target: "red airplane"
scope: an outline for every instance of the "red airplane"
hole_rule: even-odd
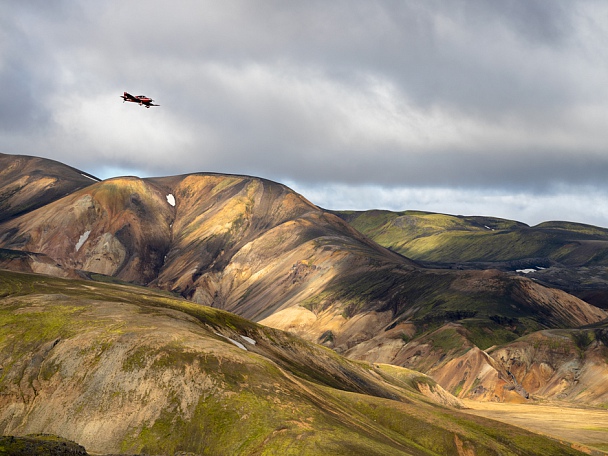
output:
[[[147,107],[145,108],[149,108],[152,106],[161,106],[159,105],[151,103],[154,101],[154,100],[144,95],[133,96],[127,92],[124,92],[123,96],[120,97],[123,98],[123,103],[126,101],[131,102],[138,103],[141,105]]]

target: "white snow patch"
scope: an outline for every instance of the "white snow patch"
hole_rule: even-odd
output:
[[[489,364],[487,363],[483,365],[478,375],[477,374],[477,378],[481,380],[487,373],[493,370],[496,370]]]
[[[247,351],[246,347],[241,343],[237,341],[227,337],[225,338],[234,344],[238,347],[246,351]]]
[[[220,332],[215,332],[215,334],[226,339],[231,342],[238,347],[246,351],[247,351],[247,348],[241,343],[225,336],[219,333]]]
[[[86,230],[80,237],[75,247],[76,251],[78,251],[86,241],[88,238],[91,232],[90,230]]]
[[[99,179],[97,179],[89,175],[88,175],[81,173],[81,175],[92,180],[96,182],[101,182],[101,180]]]
[[[494,231],[494,229],[486,225],[484,225],[485,228],[489,230]]]
[[[253,339],[246,336],[241,335],[241,338],[245,340],[247,342],[252,345],[256,345],[256,341]]]
[[[526,274],[530,273],[535,272],[538,270],[531,268],[527,268],[529,269],[519,269],[515,271],[517,272]]]
[[[174,207],[176,203],[175,198],[173,194],[170,194],[166,195],[167,202],[172,206]]]

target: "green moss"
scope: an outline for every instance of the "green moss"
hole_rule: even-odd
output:
[[[138,346],[135,350],[131,351],[123,361],[122,364],[122,370],[126,372],[133,372],[137,370],[141,370],[147,367],[151,353],[150,347],[144,346]]]
[[[455,328],[447,328],[435,332],[429,336],[429,341],[434,349],[446,353],[454,351],[454,352],[458,352],[462,350],[467,351],[469,348],[463,345],[464,339]]]
[[[463,326],[467,329],[467,339],[479,348],[483,350],[495,345],[502,345],[516,340],[520,335],[517,328],[511,330],[490,320],[484,319],[470,319],[462,322]],[[525,330],[521,325],[519,331]]]
[[[339,213],[351,225],[380,244],[415,260],[445,263],[462,262],[490,262],[507,261],[530,258],[549,258],[567,264],[608,264],[608,247],[597,247],[594,252],[578,249],[579,245],[572,240],[608,240],[608,230],[587,225],[563,222],[550,222],[531,227],[518,222],[488,217],[468,217],[410,211],[402,212],[376,211],[367,211],[356,213]]]
[[[581,354],[588,348],[595,339],[594,331],[588,330],[575,330],[570,333],[573,340]]]
[[[76,332],[70,323],[73,317],[86,309],[82,306],[70,305],[48,305],[38,308],[34,308],[29,312],[14,312],[14,306],[19,304],[13,304],[13,306],[0,308],[0,347],[6,346],[10,340],[18,339],[22,346],[29,348],[34,344],[38,344],[42,341],[46,341],[68,337]]]
[[[76,454],[84,454],[84,449],[76,443],[57,436],[45,434],[36,434],[22,437],[6,436],[0,436],[0,456],[29,456],[31,455],[42,456],[71,455]]]
[[[527,433],[502,432],[503,426],[461,417],[453,411],[432,405],[400,384],[407,383],[408,373],[380,374],[383,379],[404,375],[400,382],[382,383],[378,376],[368,374],[371,367],[368,363],[354,363],[323,347],[313,345],[286,333],[257,325],[234,315],[137,287],[7,274],[14,279],[7,296],[0,304],[0,350],[10,345],[14,359],[20,359],[20,351],[38,347],[43,341],[28,333],[34,331],[53,341],[58,337],[67,338],[94,328],[96,337],[91,339],[91,348],[80,353],[84,357],[99,356],[111,347],[112,331],[130,330],[109,321],[92,321],[85,310],[104,302],[125,302],[144,310],[153,318],[171,318],[164,308],[184,312],[196,319],[203,338],[212,336],[215,330],[249,335],[255,337],[257,354],[236,349],[226,351],[220,358],[211,353],[193,353],[178,340],[161,347],[138,347],[125,356],[122,367],[128,372],[144,369],[175,374],[184,366],[198,370],[207,380],[203,395],[185,406],[169,382],[166,386],[167,405],[154,420],[142,424],[123,440],[122,451],[129,453],[171,454],[178,451],[188,451],[200,454],[333,454],[399,455],[404,454],[454,454],[456,435],[465,447],[472,447],[478,454],[560,454],[569,454],[566,448],[541,439],[526,441]],[[51,378],[59,367],[49,362],[39,379]],[[82,417],[88,404],[84,401],[75,408],[76,417]],[[379,291],[362,283],[360,289],[370,297]],[[508,445],[500,443],[516,437],[519,446],[512,451]],[[31,284],[36,293],[25,298],[23,290]],[[119,397],[121,390],[111,390],[104,393],[111,397]],[[420,299],[430,299],[421,287]],[[433,301],[440,308],[450,304]],[[431,381],[422,377],[411,382]],[[9,371],[12,366],[4,364],[4,370]]]
[[[46,381],[50,380],[60,369],[61,365],[62,364],[52,361],[42,364],[39,376],[42,380]]]
[[[316,314],[320,313],[328,307],[333,303],[333,293],[329,292],[323,292],[316,295],[310,297],[300,303],[300,306]]]
[[[193,364],[199,355],[198,354],[185,349],[177,342],[173,342],[157,350],[158,354],[154,359],[151,366],[154,369],[179,368],[183,370],[187,366]]]
[[[463,379],[452,389],[451,393],[455,396],[458,397],[462,391],[466,380],[464,379]]]
[[[160,453],[171,454],[177,451],[184,451],[210,455],[223,454],[252,454],[256,448],[264,447],[267,452],[272,446],[270,440],[276,431],[291,433],[290,438],[295,441],[297,437],[294,431],[297,427],[289,421],[302,419],[301,411],[293,407],[293,399],[285,397],[283,393],[271,395],[269,390],[265,395],[253,388],[249,390],[233,391],[229,394],[221,393],[209,395],[200,399],[193,412],[191,417],[186,418],[175,409],[163,410],[159,418],[149,425],[142,428],[138,435],[128,439],[123,443],[122,450],[126,452],[133,451],[156,454]]]
[[[215,185],[211,193],[212,195],[216,195],[216,194],[233,186],[243,181],[243,179],[238,177],[223,177],[219,182],[217,185]]]

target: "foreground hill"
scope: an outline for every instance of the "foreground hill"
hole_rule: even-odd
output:
[[[286,333],[258,325],[234,315],[140,287],[55,278],[0,271],[0,430],[4,435],[53,434],[85,446],[88,451],[166,454],[182,451],[204,454],[475,454],[578,454],[575,450],[551,440],[488,420],[475,418],[435,402],[458,404],[429,378],[405,369],[350,361],[325,348],[304,341]]]
[[[538,330],[575,328],[604,321],[607,313],[565,292],[543,286],[531,280],[497,271],[430,269],[378,245],[333,214],[323,211],[283,185],[253,177],[199,173],[188,175],[149,179],[124,177],[91,184],[60,199],[0,223],[0,267],[65,277],[113,278],[170,291],[197,303],[223,309],[323,344],[351,357],[411,366],[433,373],[441,364],[460,357],[462,350],[482,351],[494,345],[503,345]],[[515,380],[496,370],[501,382],[484,383],[485,399],[506,398],[502,390],[516,387]],[[464,381],[464,371],[451,370],[453,378],[440,380],[447,385]]]
[[[0,456],[87,456],[86,449],[80,445],[60,437],[46,434],[41,435],[17,436],[0,436]]]

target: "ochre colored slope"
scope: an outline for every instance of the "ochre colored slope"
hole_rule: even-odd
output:
[[[98,180],[89,175],[56,161],[23,155],[10,155],[0,153],[0,222],[43,206],[77,190],[92,184]]]
[[[607,313],[564,292],[547,288],[530,280],[496,271],[428,269],[373,242],[335,215],[322,210],[283,185],[251,177],[203,173],[154,179],[116,178],[88,186],[40,208],[0,223],[0,264],[4,267],[68,277],[97,275],[155,287],[181,295],[195,303],[228,310],[249,319],[292,332],[356,358],[392,363],[438,373],[445,363],[462,355],[458,352],[475,346],[480,351],[494,345],[501,345],[538,330],[554,328],[575,328],[605,320]],[[446,350],[442,343],[444,325],[455,325],[458,329],[457,347]],[[464,379],[456,376],[444,385],[454,390]],[[499,228],[498,221],[483,220]]]
[[[95,184],[6,223],[2,227],[1,245],[9,249],[40,253],[52,258],[65,269],[79,269],[117,277],[121,279],[138,283],[146,283],[155,278],[163,262],[170,240],[170,225],[173,219],[172,207],[167,203],[165,196],[152,186],[137,178],[118,178]]]

